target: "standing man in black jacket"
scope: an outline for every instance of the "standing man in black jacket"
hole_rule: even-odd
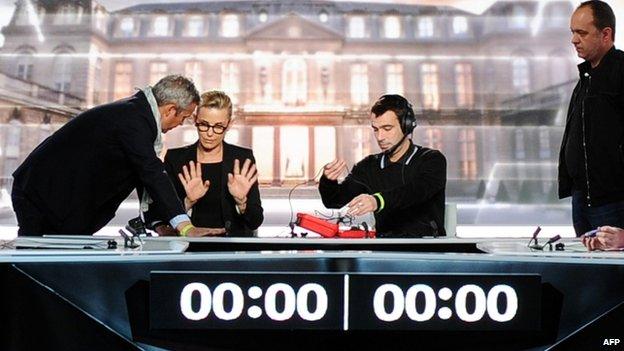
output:
[[[135,188],[147,191],[148,196],[143,196],[142,206],[147,206],[152,199],[159,204],[173,227],[182,235],[203,235],[221,231],[193,227],[173,187],[157,154],[162,147],[161,133],[176,127],[193,114],[199,101],[199,94],[191,81],[181,76],[166,76],[153,87],[147,87],[128,98],[88,110],[80,114],[44,141],[33,151],[13,174],[14,180],[12,199],[19,226],[18,235],[69,234],[94,234],[113,218],[118,207]]]
[[[444,222],[446,171],[446,160],[441,152],[413,144],[409,137],[416,125],[415,115],[411,105],[405,98],[399,95],[384,95],[372,106],[370,118],[373,131],[378,144],[383,152],[368,157],[356,164],[343,182],[339,184],[338,179],[347,169],[345,161],[338,159],[325,166],[319,185],[319,189],[323,203],[327,208],[339,208],[345,205],[349,207],[348,214],[358,216],[373,212],[376,220],[377,237],[402,238],[445,235]]]
[[[559,159],[559,198],[572,196],[573,223],[577,236],[600,226],[624,227],[624,52],[614,49],[615,17],[609,5],[601,1],[585,1],[574,12],[571,19],[572,42],[578,55],[586,61],[578,65],[580,79],[575,88],[570,103]]]

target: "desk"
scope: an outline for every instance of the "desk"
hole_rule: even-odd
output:
[[[624,320],[624,253],[535,252],[527,254],[501,253],[484,253],[477,249],[479,240],[451,239],[418,239],[403,241],[388,239],[337,240],[331,239],[266,239],[204,238],[188,239],[189,247],[186,253],[150,255],[58,255],[16,256],[0,250],[1,305],[2,303],[0,350],[49,349],[131,350],[190,349],[295,349],[414,349],[417,345],[427,349],[531,350],[558,349],[610,349],[602,345],[605,338],[619,338]],[[501,276],[519,274],[539,275],[541,282],[540,326],[537,330],[504,332],[468,330],[464,331],[424,330],[405,331],[315,330],[150,330],[148,317],[150,273],[156,271],[181,272],[265,272],[303,274],[356,274],[495,275]],[[163,242],[172,239],[156,238],[147,241]]]

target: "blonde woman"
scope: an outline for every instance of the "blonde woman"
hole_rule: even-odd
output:
[[[216,228],[224,228],[227,236],[252,236],[255,229],[259,227],[263,221],[263,211],[259,194],[255,161],[252,150],[229,144],[224,141],[225,136],[232,123],[232,101],[225,93],[218,91],[211,91],[202,94],[195,121],[199,140],[194,144],[179,148],[168,150],[164,161],[167,172],[187,210],[190,214],[193,225],[200,227]],[[167,232],[166,223],[164,227],[156,225],[156,232]]]

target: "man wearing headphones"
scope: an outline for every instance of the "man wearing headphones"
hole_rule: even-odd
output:
[[[399,95],[383,95],[376,101],[371,110],[370,120],[374,135],[382,152],[369,156],[357,163],[341,184],[337,179],[348,170],[344,160],[337,159],[325,166],[319,185],[319,190],[324,205],[329,208],[339,208],[348,205],[348,215],[359,216],[373,212],[376,220],[377,237],[402,238],[445,235],[444,220],[446,173],[446,160],[442,152],[413,144],[409,137],[416,125],[415,115],[411,105],[405,98]]]

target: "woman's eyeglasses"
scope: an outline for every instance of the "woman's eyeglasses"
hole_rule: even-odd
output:
[[[223,126],[224,125],[218,124],[212,125],[208,123],[195,123],[195,125],[198,129],[198,130],[202,132],[206,132],[210,129],[212,129],[215,134],[223,134],[227,128],[227,125]]]

